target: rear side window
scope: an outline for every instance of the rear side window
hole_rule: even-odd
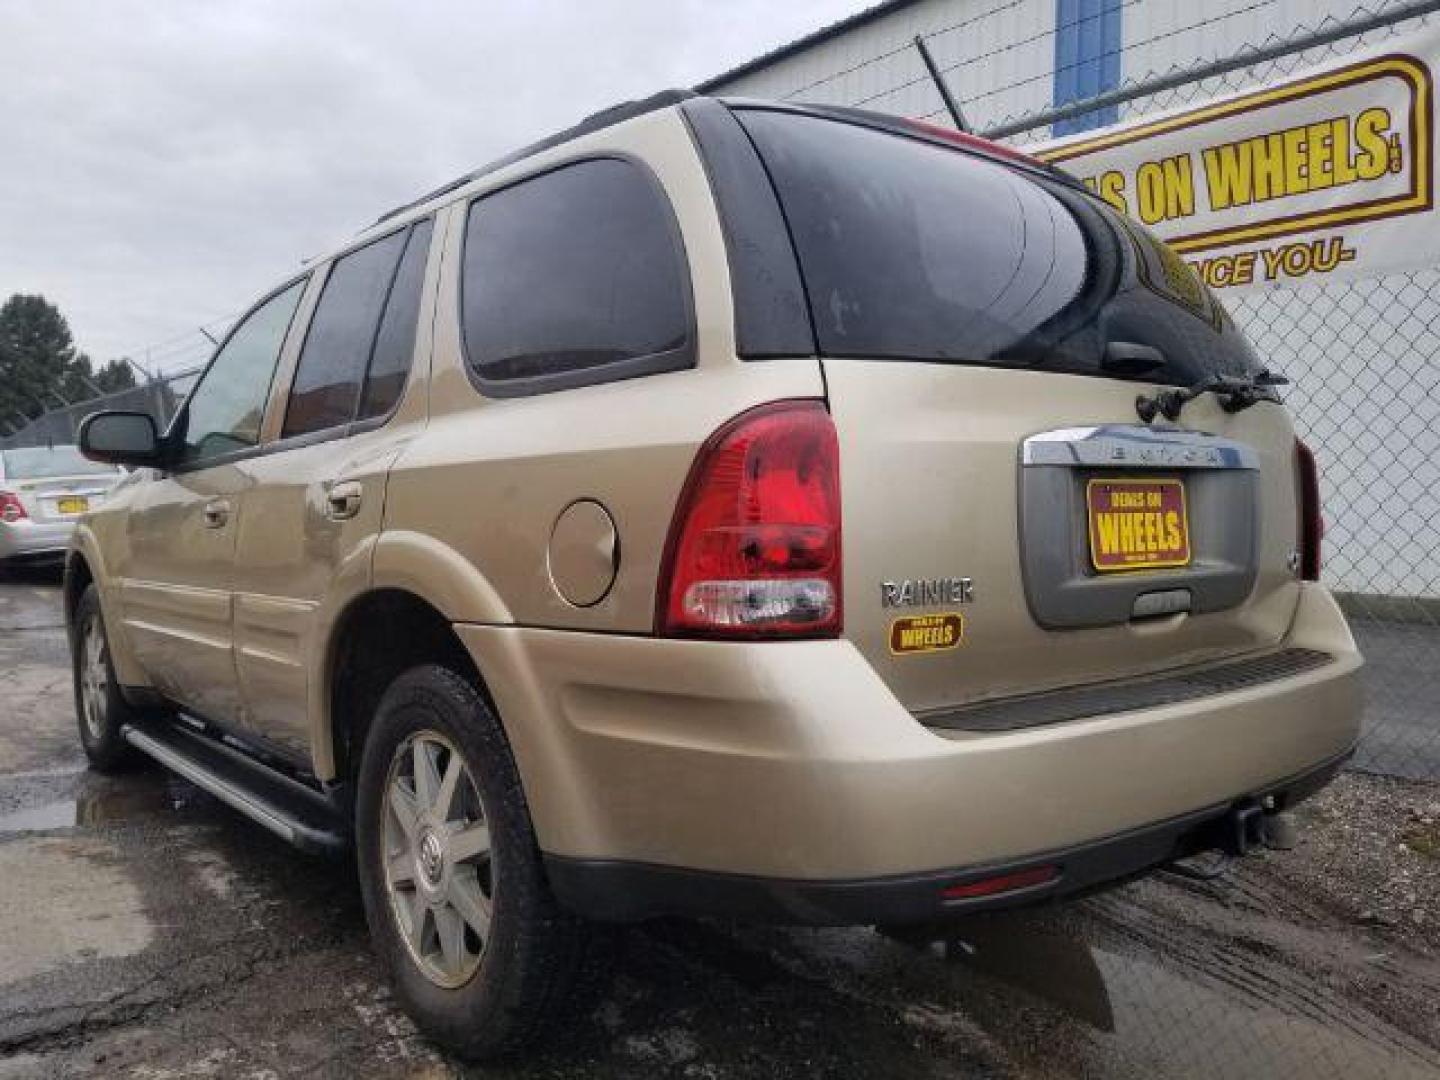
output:
[[[401,230],[347,254],[334,263],[309,326],[289,396],[282,438],[331,429],[364,417],[383,415],[396,402],[410,365],[430,226],[428,221],[412,229]]]
[[[676,223],[659,183],[627,159],[604,158],[584,161],[529,179],[480,198],[470,208],[466,226],[462,284],[463,330],[468,361],[488,393],[503,395],[554,389],[684,367],[692,363],[689,281]]]
[[[794,237],[820,350],[827,355],[977,364],[1109,375],[1188,385],[1217,373],[1244,375],[1259,368],[1252,350],[1184,260],[1096,198],[1057,181],[934,143],[838,120],[767,110],[737,111],[769,169]],[[1105,366],[1110,341],[1150,346],[1160,366],[1138,371]]]

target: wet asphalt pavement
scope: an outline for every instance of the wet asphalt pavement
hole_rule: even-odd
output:
[[[664,921],[607,935],[598,946],[584,995],[554,1036],[525,1060],[468,1072],[431,1050],[391,1002],[370,955],[350,866],[307,859],[182,781],[153,770],[110,780],[86,772],[76,740],[56,578],[32,574],[0,582],[0,1079],[35,1076],[164,1078],[317,1076],[726,1077],[1440,1077],[1440,930],[1428,902],[1437,871],[1423,856],[1346,822],[1378,804],[1414,837],[1440,808],[1440,788],[1350,776],[1301,813],[1314,836],[1297,850],[1249,859],[1222,882],[1202,884],[1163,875],[1072,905],[972,921],[946,946],[910,947],[862,929],[803,931]],[[1345,880],[1347,866],[1384,879],[1402,914],[1393,918],[1366,911],[1368,880]]]

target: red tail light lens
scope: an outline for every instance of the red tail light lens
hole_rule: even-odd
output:
[[[6,491],[0,491],[0,520],[9,523],[18,521],[29,517],[17,494]]]
[[[738,416],[715,433],[699,451],[683,491],[670,532],[658,590],[657,629],[660,634],[727,638],[822,637],[838,635],[842,626],[840,501],[837,438],[831,417],[820,401],[794,400],[763,406]]]
[[[1304,580],[1319,581],[1320,575],[1324,526],[1320,498],[1317,466],[1313,453],[1303,441],[1296,439],[1296,462],[1299,510],[1298,546],[1300,557],[1300,575]]]

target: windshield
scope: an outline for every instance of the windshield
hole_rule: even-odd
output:
[[[1085,191],[966,152],[850,122],[776,110],[743,109],[736,112],[767,165],[794,238],[820,350],[825,355],[978,364],[1068,372],[1189,385],[1219,374],[1248,377],[1260,369],[1260,362],[1219,303],[1181,258],[1139,226]],[[1143,370],[1114,363],[1111,343],[1146,346]]]
[[[114,474],[120,470],[115,466],[93,462],[83,457],[75,445],[13,449],[0,451],[0,459],[3,463],[3,476],[8,479],[39,479],[85,475]]]

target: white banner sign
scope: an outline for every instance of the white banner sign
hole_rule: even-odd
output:
[[[1431,69],[1440,53],[1440,29],[1430,28],[1261,88],[1032,147],[1025,150],[1077,176],[1107,201],[1153,229],[1215,289],[1285,287],[1440,264],[1440,222],[1433,205],[1435,134]]]

